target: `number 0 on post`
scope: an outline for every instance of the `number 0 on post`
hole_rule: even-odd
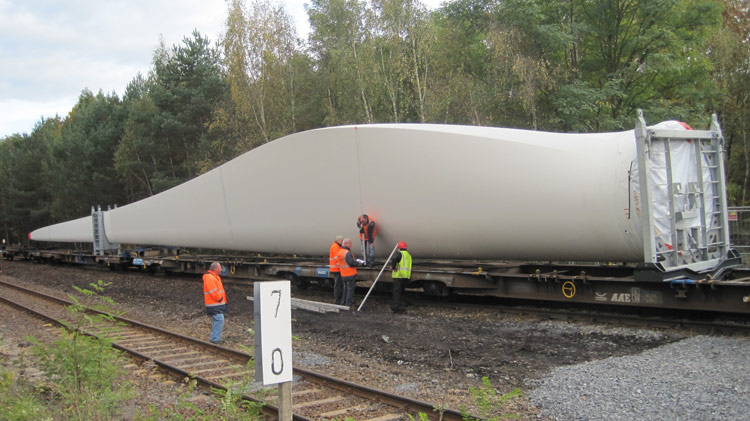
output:
[[[254,287],[255,359],[255,379],[266,385],[288,382],[292,380],[291,308],[290,281],[275,281],[273,282],[255,282]]]

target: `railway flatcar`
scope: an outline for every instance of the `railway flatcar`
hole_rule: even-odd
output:
[[[634,131],[586,134],[555,133],[501,128],[427,124],[378,124],[324,128],[290,135],[268,143],[177,187],[134,203],[32,231],[29,238],[36,241],[90,241],[103,250],[119,243],[254,251],[275,254],[322,255],[336,234],[357,238],[356,217],[366,212],[378,223],[377,251],[382,260],[398,241],[406,241],[415,258],[460,261],[587,262],[628,264],[638,280],[662,282],[716,280],[741,262],[729,245],[722,133],[715,115],[709,130],[691,130],[676,121],[647,126],[640,110]],[[482,277],[492,283],[476,289],[497,290],[500,282],[485,273]],[[546,276],[560,282],[561,271]],[[548,273],[536,268],[533,274]]]

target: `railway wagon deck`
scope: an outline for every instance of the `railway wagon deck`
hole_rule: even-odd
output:
[[[629,264],[567,264],[548,262],[527,263],[508,262],[428,260],[415,259],[409,288],[422,291],[429,296],[444,297],[452,294],[577,303],[739,313],[750,314],[750,269],[729,265],[717,268],[701,278],[692,273],[671,273],[671,278],[665,279],[661,272],[647,267]],[[292,256],[234,256],[177,254],[161,253],[151,250],[131,255],[96,255],[84,252],[60,251],[26,251],[26,259],[58,264],[62,263],[104,267],[114,270],[134,269],[156,273],[168,273],[188,275],[205,273],[212,261],[220,261],[223,267],[222,277],[257,281],[287,279],[301,289],[313,285],[326,288],[332,287],[333,280],[328,270],[326,257]],[[377,278],[382,266],[358,268],[357,282],[361,286],[368,286]],[[392,281],[388,266],[377,281],[381,288],[387,289]]]

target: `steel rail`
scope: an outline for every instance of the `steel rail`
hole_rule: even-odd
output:
[[[442,420],[450,421],[463,419],[461,412],[450,409],[442,409],[438,410],[436,406],[430,403],[400,396],[381,390],[339,379],[309,370],[295,367],[292,372],[310,382],[348,393],[393,407],[404,412],[415,413],[421,412],[426,414],[432,419],[438,418]],[[206,348],[247,364],[253,358],[249,354],[176,333],[151,325],[123,317],[108,315],[117,321],[146,330],[155,331],[163,335],[174,338],[179,341]],[[182,376],[194,378],[203,384],[220,389],[227,390],[224,386],[208,379],[193,374],[178,367],[115,342],[112,346],[129,353],[143,360],[149,360],[168,371],[180,374]],[[34,290],[0,281],[0,285],[6,286],[63,305],[72,305],[75,303]],[[2,301],[62,326],[67,326],[64,322],[22,305],[0,297]],[[278,408],[272,405],[264,403],[248,395],[242,395],[243,399],[263,404],[262,411],[265,415],[278,416]],[[302,416],[294,415],[294,420],[305,420],[309,419]],[[93,336],[98,335],[81,329],[82,333]],[[94,309],[86,309],[91,312],[101,314],[106,314]]]

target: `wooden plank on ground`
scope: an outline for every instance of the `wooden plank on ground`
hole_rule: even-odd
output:
[[[337,313],[342,310],[349,310],[349,307],[345,306],[327,303],[313,301],[300,299],[296,298],[291,298],[291,304],[293,309],[298,309],[322,313],[334,312]],[[254,297],[248,296],[245,298],[250,301],[253,301]]]

